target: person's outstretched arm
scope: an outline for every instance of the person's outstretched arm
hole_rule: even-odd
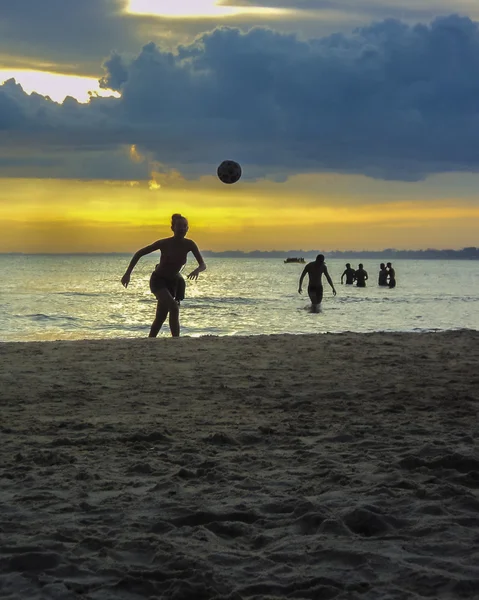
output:
[[[346,272],[345,270],[341,276],[341,280],[340,283],[343,284],[343,279],[346,273]]]
[[[308,266],[310,265],[306,265],[300,277],[299,284],[298,293],[302,294],[302,285],[304,278],[308,272]]]
[[[191,272],[187,277],[189,279],[198,279],[199,273],[205,271],[207,267],[201,254],[195,242],[192,242],[192,246],[191,250],[193,253],[198,263],[198,267]]]
[[[328,271],[326,267],[325,266],[324,273],[324,274],[333,291],[333,295],[336,296],[336,291],[333,283]]]
[[[152,244],[139,250],[134,254],[126,271],[121,280],[122,285],[126,288],[130,281],[131,274],[134,268],[140,259],[142,257],[156,250],[161,249],[161,244],[162,240],[158,240]]]

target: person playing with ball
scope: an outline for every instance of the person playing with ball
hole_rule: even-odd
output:
[[[322,275],[324,275],[332,289],[334,297],[336,295],[336,291],[324,261],[325,257],[321,254],[319,254],[314,262],[311,262],[306,265],[300,277],[298,293],[302,294],[302,285],[304,277],[309,274],[308,294],[310,298],[312,306],[312,312],[319,312],[320,305],[323,297],[323,292]]]
[[[182,267],[186,264],[188,253],[192,252],[198,263],[198,267],[188,275],[188,279],[197,280],[199,274],[207,268],[195,241],[185,238],[188,231],[188,220],[180,214],[173,214],[171,221],[172,237],[161,239],[137,251],[132,258],[128,267],[121,280],[122,285],[126,288],[129,284],[132,271],[140,258],[156,250],[161,252],[160,260],[150,278],[150,289],[157,299],[156,315],[150,330],[149,337],[156,337],[168,315],[171,333],[173,337],[178,337],[180,332],[179,315],[179,303],[175,300]]]

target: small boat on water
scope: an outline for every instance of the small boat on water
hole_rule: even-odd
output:
[[[305,259],[302,257],[289,257],[284,260],[284,263],[305,263]]]

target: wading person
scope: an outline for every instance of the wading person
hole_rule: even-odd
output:
[[[324,255],[321,254],[317,256],[315,261],[307,264],[304,269],[300,277],[298,293],[302,294],[302,283],[307,273],[309,277],[308,290],[308,294],[311,301],[311,308],[312,312],[319,312],[321,303],[323,298],[323,291],[322,276],[324,275],[332,289],[334,296],[336,296],[336,291],[324,261]]]

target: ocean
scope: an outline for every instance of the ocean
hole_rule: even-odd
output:
[[[408,331],[412,332],[466,329],[479,330],[479,262],[460,260],[394,260],[398,286],[392,290],[377,286],[379,261],[361,259],[370,277],[367,288],[342,285],[338,282],[347,262],[356,267],[359,261],[352,258],[325,260],[338,293],[334,298],[326,282],[321,314],[308,313],[307,277],[302,297],[297,293],[299,277],[305,265],[284,263],[282,259],[262,258],[206,258],[208,268],[196,282],[187,282],[186,297],[180,309],[181,335],[193,336],[214,335],[298,334],[336,332]],[[0,341],[33,341],[147,337],[157,303],[149,290],[149,277],[159,257],[154,255],[142,258],[135,268],[128,290],[122,287],[120,280],[132,255],[0,255],[0,271],[2,278],[0,293]],[[159,336],[170,336],[167,323]],[[193,261],[184,270],[185,275],[197,265]]]

